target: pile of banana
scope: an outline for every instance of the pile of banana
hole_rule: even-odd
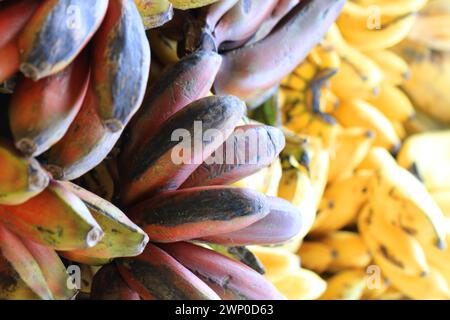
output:
[[[415,0],[395,1],[360,0],[347,2],[341,14],[323,40],[293,72],[283,80],[278,93],[282,122],[286,130],[286,148],[281,152],[282,173],[277,194],[295,204],[302,213],[305,222],[298,236],[281,247],[272,248],[271,261],[262,256],[268,270],[277,270],[277,275],[282,274],[276,261],[285,261],[292,254],[300,256],[302,268],[312,271],[315,275],[302,280],[285,266],[285,283],[298,284],[284,287],[287,296],[300,299],[316,298],[323,299],[450,299],[450,150],[450,90],[450,53],[449,49],[450,1],[442,0],[427,1]],[[276,255],[284,255],[284,260],[278,259]]]

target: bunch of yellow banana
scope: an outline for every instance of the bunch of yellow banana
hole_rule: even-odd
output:
[[[450,157],[450,90],[450,54],[445,30],[435,26],[450,10],[450,0],[404,0],[398,1],[376,0],[356,0],[347,3],[343,13],[322,42],[295,71],[283,81],[280,91],[283,125],[301,136],[303,140],[321,140],[321,147],[329,156],[326,186],[313,214],[314,220],[307,234],[301,234],[297,246],[288,248],[300,256],[302,267],[316,273],[328,283],[320,299],[450,299],[450,173],[449,169]],[[302,153],[287,149],[283,153],[283,172],[278,195],[294,202],[297,198],[284,196],[290,181],[304,181],[310,167],[318,166],[318,160],[309,159],[308,167],[294,171],[299,167],[296,161]],[[332,123],[320,120],[332,118]]]

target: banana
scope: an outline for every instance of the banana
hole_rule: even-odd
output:
[[[254,34],[249,41],[247,41],[245,45],[247,46],[257,42],[263,39],[268,35],[269,35],[276,25],[296,6],[297,6],[300,0],[278,0],[270,15],[261,23],[258,29]]]
[[[136,150],[155,135],[159,131],[169,118],[192,102],[207,95],[211,87],[218,70],[221,64],[221,56],[213,52],[203,51],[199,51],[183,58],[160,75],[146,97],[141,108],[130,123],[124,137],[124,148],[121,153],[119,162],[122,168],[129,166],[128,160],[135,154]]]
[[[389,120],[394,121],[404,122],[415,117],[415,110],[413,105],[406,94],[402,90],[395,86],[387,83],[383,83],[380,87],[379,94],[375,97],[371,97],[366,101],[374,106],[386,116]]]
[[[351,175],[354,170],[366,156],[370,149],[374,140],[374,133],[370,130],[355,127],[353,128],[347,128],[340,131],[337,135],[334,150],[330,154],[330,166],[328,174],[328,182],[331,183],[347,176]]]
[[[39,2],[32,0],[20,0],[22,1],[17,1],[5,3],[0,9],[0,28],[1,32],[0,47],[0,55],[2,58],[0,62],[0,83],[1,83],[12,77],[19,69],[20,65],[20,55],[17,43],[17,38],[20,32],[32,15],[38,6]]]
[[[2,48],[9,43],[16,39],[25,25],[39,5],[39,1],[35,0],[20,0],[12,2],[10,1],[2,5],[0,9],[0,28],[2,36],[0,40],[0,48]]]
[[[365,240],[370,249],[376,264],[381,270],[386,278],[398,289],[412,299],[417,299],[421,300],[426,299],[449,299],[450,295],[450,291],[445,279],[438,271],[432,268],[430,270],[427,274],[421,277],[413,276],[408,275],[392,265],[389,260],[386,259],[381,250],[377,250],[376,240],[374,240],[370,233],[362,231]],[[370,219],[370,207],[366,206],[361,213],[358,223],[360,230],[365,227]]]
[[[140,256],[133,258],[124,258],[116,260],[116,263],[121,276],[128,286],[140,296],[143,300],[219,300],[218,295],[193,273],[180,263],[173,258],[167,253],[154,245],[148,244],[145,250]]]
[[[370,7],[366,9],[358,4],[353,2],[348,2],[339,17],[337,23],[344,37],[349,44],[358,49],[363,51],[385,49],[394,46],[403,40],[408,34],[416,20],[414,11],[399,15],[391,15],[381,12],[382,8],[374,7]]]
[[[413,12],[417,12],[423,8],[427,4],[428,0],[398,0],[394,1],[384,0],[356,0],[355,2],[365,8],[372,6],[377,6],[379,9],[381,14],[390,15],[401,15]]]
[[[277,196],[278,192],[279,184],[281,179],[282,173],[282,167],[280,159],[276,158],[269,166],[264,168],[253,174],[232,184],[234,186],[244,188],[248,188],[256,190],[269,196]]]
[[[150,66],[150,49],[144,28],[139,18],[139,13],[134,2],[121,0],[109,0],[109,6],[104,21],[93,39],[92,46],[92,83],[98,102],[98,112],[106,128],[113,132],[121,131],[141,105],[147,84]]]
[[[446,189],[450,187],[450,169],[448,165],[450,158],[450,130],[436,132],[424,133],[410,136],[404,143],[397,157],[398,164],[404,168],[409,169],[413,168],[429,191],[437,191],[441,189]]]
[[[318,241],[304,241],[301,246],[298,252],[301,259],[302,266],[307,269],[311,270],[320,274],[327,271],[332,262],[337,256],[337,252],[330,246],[322,242]]]
[[[371,59],[379,66],[382,71],[384,75],[384,79],[388,81],[391,84],[396,85],[400,85],[410,78],[411,71],[407,62],[400,56],[394,52],[390,50],[384,49],[385,50],[368,51],[364,53]]]
[[[219,0],[170,0],[174,8],[184,10],[192,9],[201,7],[209,5],[214,3],[218,1]]]
[[[256,255],[257,259],[261,262],[264,267],[265,271],[264,276],[272,283],[297,269],[300,267],[300,260],[298,256],[282,248],[270,247],[256,246],[252,246],[248,248]]]
[[[344,270],[332,276],[331,278],[327,279],[327,288],[323,295],[319,298],[322,300],[359,300],[362,296],[364,292],[366,285],[366,280],[367,274],[362,270]]]
[[[258,244],[276,244],[283,243],[287,241],[298,234],[301,228],[301,216],[297,208],[284,199],[273,197],[267,197],[270,212],[265,217],[250,225],[241,229],[228,233],[223,233],[207,237],[203,237],[202,240],[208,242],[217,243],[230,246],[242,246]]]
[[[450,188],[446,190],[432,191],[431,194],[433,198],[437,204],[441,209],[444,215],[448,218],[450,217]]]
[[[421,110],[417,109],[415,111],[415,117],[407,120],[404,124],[407,134],[414,134],[423,133],[431,131],[435,131],[446,130],[450,127],[445,123],[438,119],[432,117],[428,114]]]
[[[369,198],[369,187],[372,176],[372,172],[367,170],[358,170],[351,176],[333,183],[326,188],[318,209],[316,219],[311,230],[312,235],[321,235],[338,230],[352,223],[356,218],[360,210]]]
[[[77,294],[77,289],[73,287],[68,286],[69,275],[65,266],[56,252],[52,249],[48,247],[40,245],[22,237],[21,239],[22,243],[31,254],[37,263],[43,275],[52,295],[55,300],[66,300],[71,299]]]
[[[104,266],[95,274],[92,285],[92,289],[90,297],[93,300],[141,300],[140,296],[125,283],[115,265],[114,264],[110,264]]]
[[[448,106],[450,99],[450,93],[448,90],[448,84],[450,80],[450,52],[441,51],[434,51],[420,44],[409,41],[405,41],[395,48],[395,51],[403,57],[409,64],[411,71],[411,77],[403,83],[402,87],[416,107],[447,125],[450,123],[450,112]]]
[[[208,243],[207,247],[208,247],[219,253],[224,255],[230,258],[238,261],[243,263],[251,268],[257,272],[264,275],[266,271],[264,267],[254,253],[244,246],[237,246],[229,247],[217,244]]]
[[[441,248],[445,247],[445,235],[446,233],[445,220],[442,212],[424,186],[418,179],[407,170],[397,165],[391,165],[388,163],[375,172],[373,181],[371,188],[373,192],[372,197],[372,201],[379,205],[381,210],[386,212],[390,220],[395,221],[402,229],[407,231],[420,241]]]
[[[429,1],[426,7],[420,11],[416,21],[408,35],[408,38],[415,41],[423,44],[429,48],[440,51],[450,51],[450,32],[449,34],[450,27],[449,23],[450,11],[450,7],[447,0],[432,0],[434,1]]]
[[[37,160],[30,158],[23,158],[7,140],[0,139],[0,205],[18,205],[25,202],[34,197],[44,190],[49,183],[49,175],[42,169]]]
[[[181,186],[191,173],[195,171],[207,157],[211,155],[231,134],[234,128],[245,112],[245,104],[237,98],[232,96],[213,96],[204,98],[192,103],[169,119],[164,128],[144,145],[140,149],[129,162],[130,169],[126,172],[122,192],[122,202],[128,205],[153,194],[158,191],[176,189]],[[203,132],[210,134],[210,136],[204,136]]]
[[[338,272],[348,269],[362,269],[367,267],[371,261],[372,258],[368,248],[363,239],[358,233],[347,231],[337,231],[329,234],[320,240],[320,242],[328,246],[335,255],[328,266],[327,271]]]
[[[159,242],[169,242],[187,240],[227,233],[247,227],[268,215],[270,209],[267,198],[257,191],[232,187],[210,186],[163,192],[149,200],[140,203],[130,209],[128,214],[149,236],[152,241]],[[202,203],[200,209],[196,204]]]
[[[325,291],[327,285],[326,282],[313,272],[307,269],[299,268],[287,274],[282,278],[278,279],[273,282],[276,288],[289,300],[315,300],[319,298]]]
[[[0,83],[4,82],[11,78],[19,70],[20,62],[20,57],[18,48],[15,42],[11,42],[0,48],[0,54],[2,58],[0,61]]]
[[[206,26],[211,32],[215,27],[220,19],[240,0],[221,0],[223,1],[218,1],[206,7],[202,12],[203,16],[202,18],[204,21]]]
[[[371,252],[376,251],[383,255],[384,259],[393,266],[405,274],[418,277],[426,275],[430,269],[426,259],[424,251],[418,241],[412,236],[403,230],[397,221],[393,220],[389,217],[389,213],[383,212],[383,207],[378,204],[374,198],[369,205],[369,214],[367,221],[359,222],[358,226],[363,237],[368,233],[372,239],[366,243],[371,244],[373,241],[376,246],[369,246]]]
[[[197,186],[218,185],[230,184],[242,179],[253,174],[263,168],[271,164],[285,146],[285,139],[282,131],[274,127],[259,125],[247,125],[237,127],[231,136],[220,147],[193,172],[181,187],[186,188]]]
[[[173,10],[173,6],[169,0],[160,0],[156,1],[152,0],[134,0],[137,8],[142,18],[143,23],[146,29],[149,29],[159,27],[171,20],[174,14]]]
[[[53,248],[57,250],[69,250],[87,248],[94,246],[100,241],[103,235],[103,231],[94,219],[85,204],[78,197],[68,190],[60,182],[52,181],[47,189],[37,195],[21,205],[12,206],[0,205],[0,219],[8,228],[22,236],[36,242]]]
[[[301,1],[271,34],[264,39],[247,47],[242,47],[224,54],[222,64],[214,84],[215,94],[232,94],[244,99],[254,98],[266,90],[273,87],[295,68],[297,64],[305,58],[307,54],[320,40],[341,10],[344,2],[340,0],[330,1]],[[279,58],[277,59],[267,59],[268,55]]]
[[[10,105],[9,111],[10,125],[14,138],[16,147],[24,154],[28,156],[38,156],[48,149],[63,137],[80,109],[87,90],[90,75],[89,64],[86,53],[81,53],[79,57],[65,69],[53,75],[37,81],[26,78],[20,79],[16,86]]]
[[[18,237],[2,225],[0,225],[0,274],[2,281],[0,288],[0,295],[1,299],[37,299],[52,300],[53,296],[50,289],[47,284],[45,277],[37,262]]]
[[[338,72],[330,80],[330,85],[332,90],[339,98],[348,100],[357,97],[364,99],[376,95],[378,88],[384,77],[382,72],[378,65],[368,57],[356,49],[350,46],[344,39],[337,25],[333,24],[330,28],[325,36],[325,41],[334,47],[340,58],[340,66]]]
[[[80,0],[50,0],[42,3],[30,19],[18,38],[18,43],[21,59],[20,69],[26,76],[35,80],[57,73],[69,65],[81,51],[92,37],[99,27],[106,13],[108,6],[108,0],[104,0],[96,1],[94,5],[88,4],[84,1]]]
[[[374,170],[378,170],[386,166],[394,167],[397,165],[396,161],[390,153],[385,149],[381,147],[372,147],[364,160],[360,164],[357,169],[362,170],[368,170],[372,171]]]
[[[76,185],[77,184],[83,187],[104,199],[110,202],[113,200],[114,193],[115,189],[115,184],[113,175],[105,162],[102,163],[93,169],[76,181]]]
[[[230,41],[241,41],[250,38],[258,29],[261,24],[272,12],[279,0],[239,0],[236,4],[225,13],[214,28],[213,31],[213,36],[218,49],[222,43]]]
[[[352,99],[354,100],[343,101],[337,110],[333,114],[342,125],[346,127],[363,127],[371,130],[376,134],[374,142],[374,145],[383,147],[389,150],[397,150],[401,144],[401,142],[394,129],[391,123],[377,108],[363,100],[357,99]]]
[[[177,41],[168,38],[159,30],[152,30],[147,33],[149,38],[152,52],[158,59],[161,62],[166,66],[168,65],[172,65],[179,61],[179,58],[177,52],[177,45],[178,47]]]
[[[224,300],[234,299],[258,300],[275,299],[279,300],[283,298],[273,285],[267,281],[264,277],[252,269],[241,263],[224,256],[212,250],[188,243],[180,242],[178,243],[165,244],[161,247],[176,259],[206,282]]]
[[[92,87],[93,86],[89,86],[82,106],[63,138],[50,149],[47,156],[47,163],[46,167],[51,173],[55,179],[62,180],[73,180],[81,176],[97,166],[110,152],[120,136],[121,132],[111,132],[105,128],[97,112],[98,102]]]
[[[148,236],[121,211],[109,202],[90,192],[76,185],[69,182],[62,182],[63,186],[82,200],[89,210],[104,232],[104,236],[100,240],[95,246],[85,249],[62,252],[63,256],[71,260],[88,264],[92,264],[103,263],[118,257],[136,256],[142,253],[148,241]]]

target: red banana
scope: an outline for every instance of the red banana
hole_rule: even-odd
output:
[[[170,117],[183,108],[194,101],[205,96],[211,88],[213,82],[221,64],[221,57],[217,53],[206,51],[200,51],[190,55],[186,56],[157,77],[155,83],[150,89],[140,109],[127,128],[125,135],[124,149],[120,157],[122,166],[128,167],[129,158],[132,157],[137,148],[153,137]]]
[[[280,300],[284,299],[274,286],[270,283],[261,275],[249,267],[237,261],[222,255],[212,250],[188,243],[183,242],[160,245],[159,246],[211,286],[222,299],[247,300]]]
[[[7,2],[0,5],[0,48],[3,48],[6,44],[10,43],[15,40],[20,32],[32,15],[38,6],[40,0],[17,0]],[[2,56],[2,60],[6,57]]]
[[[101,120],[97,112],[98,101],[91,86],[89,85],[83,105],[63,138],[49,150],[47,162],[48,162],[47,168],[52,174],[55,179],[62,180],[73,180],[83,175],[98,165],[108,154],[112,149],[120,136],[121,132],[117,132],[113,133],[106,129]]]
[[[90,296],[91,300],[141,300],[139,295],[133,290],[128,286],[122,278],[115,264],[110,264],[102,267],[95,275],[92,284],[91,292]]]
[[[274,127],[259,125],[246,125],[237,127],[234,132],[219,149],[196,169],[183,184],[180,188],[186,188],[198,186],[221,185],[231,184],[248,176],[271,164],[281,151],[284,149],[285,143],[284,135],[282,131]]]
[[[116,260],[119,271],[126,283],[135,291],[139,294],[142,299],[151,300],[220,300],[216,293],[194,274],[161,249],[151,244],[149,244],[143,254],[135,258],[122,259]]]
[[[0,206],[0,219],[8,228],[22,236],[36,242],[53,248],[59,250],[72,250],[92,247],[98,243],[103,235],[103,231],[94,219],[85,205],[81,200],[72,193],[67,190],[58,182],[52,181],[47,189],[42,192],[21,205],[9,206],[4,205]]]
[[[307,55],[310,51],[322,38],[327,30],[336,19],[346,0],[303,0],[279,23],[269,36],[258,42],[223,54],[223,61],[215,82],[214,87],[216,94],[232,94],[246,100],[259,95],[266,90],[273,87],[278,83],[288,74],[292,72],[295,68]]]
[[[45,277],[40,268],[38,263],[33,256],[24,245],[20,238],[9,230],[4,226],[0,224],[0,275],[2,280],[0,283],[0,299],[19,299],[28,298],[52,300],[53,296],[46,282]]]
[[[287,15],[290,11],[292,9],[301,1],[299,0],[278,0],[278,2],[270,15],[266,20],[262,22],[258,29],[250,40],[245,44],[248,45],[257,42],[265,38],[273,29],[283,17]]]
[[[63,70],[56,74],[37,81],[25,77],[19,80],[16,86],[9,109],[10,125],[14,138],[16,146],[21,152],[29,156],[36,156],[41,154],[62,138],[80,109],[87,90],[89,79],[89,64],[86,54],[82,53],[73,63]]]
[[[21,30],[36,9],[39,2],[36,0],[21,0],[17,1],[11,1],[0,5],[0,84],[6,80],[19,70],[20,62],[20,55],[16,40]]]
[[[110,131],[115,132],[122,130],[141,105],[148,79],[150,67],[150,49],[141,17],[134,1],[126,0],[109,0],[109,6],[104,20],[92,41],[92,63],[93,87],[98,100],[98,112],[104,124]]]
[[[106,13],[108,5],[108,0],[85,1],[86,0],[46,0],[42,2],[20,34],[18,41],[19,50],[21,55],[21,62],[20,69],[26,76],[36,80],[57,73],[69,65],[77,56],[98,29]]]
[[[219,21],[213,30],[213,35],[216,42],[216,47],[227,41],[239,41],[247,39],[253,35],[261,24],[270,14],[279,0],[239,0]]]
[[[227,233],[244,228],[263,218],[270,212],[265,195],[251,189],[217,186],[211,187],[202,187],[164,192],[147,201],[140,203],[128,211],[129,216],[149,235],[151,241],[160,242],[173,242],[210,236],[222,233]]]
[[[165,123],[164,127],[137,152],[128,162],[129,166],[122,192],[122,200],[124,204],[129,205],[136,201],[159,191],[177,189],[201,163],[217,149],[232,132],[234,128],[245,112],[245,103],[232,96],[211,96],[199,100],[191,104],[174,115]],[[203,133],[211,133],[214,129],[213,137],[206,137]],[[182,138],[180,142],[175,140]]]
[[[208,6],[203,10],[204,18],[203,18],[206,25],[211,31],[214,30],[214,29],[219,21],[239,0],[222,0]]]
[[[278,244],[282,243],[297,235],[301,227],[301,215],[297,208],[284,199],[273,197],[268,197],[270,212],[267,216],[245,228],[229,233],[223,234],[219,234],[208,237],[202,238],[203,241],[225,245],[234,246]]]

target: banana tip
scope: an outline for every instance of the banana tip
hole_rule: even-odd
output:
[[[118,132],[122,130],[124,126],[122,122],[120,120],[116,119],[107,119],[109,120],[104,120],[104,125],[108,130],[109,131],[113,133]]]
[[[96,245],[102,238],[104,234],[104,233],[101,229],[97,228],[92,228],[88,233],[86,239],[86,243],[89,248],[90,248]]]
[[[16,144],[17,149],[21,151],[25,156],[29,157],[33,156],[37,149],[37,145],[31,140],[27,138],[22,138],[24,139],[20,139]]]
[[[27,63],[22,63],[20,66],[20,70],[25,76],[30,78],[36,81],[37,80],[40,78],[40,73],[38,69],[34,65]]]

